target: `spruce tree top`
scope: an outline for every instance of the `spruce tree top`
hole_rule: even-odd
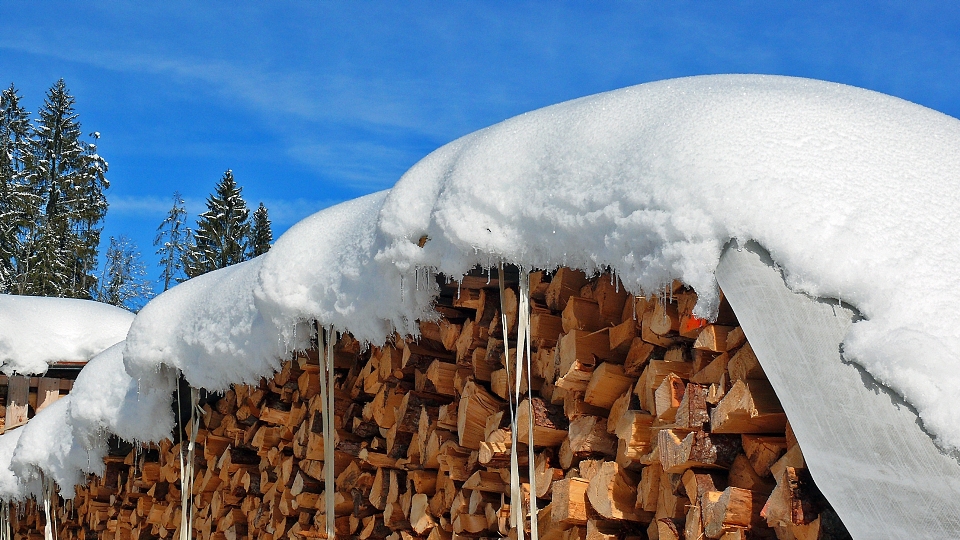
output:
[[[251,242],[251,253],[252,257],[256,257],[268,251],[271,247],[272,237],[271,223],[269,219],[267,209],[261,201],[253,216],[253,226]]]
[[[193,243],[186,256],[185,271],[190,278],[198,275],[244,261],[248,250],[250,232],[249,211],[241,195],[241,189],[235,182],[232,171],[228,169],[215,188],[215,193],[207,198],[207,211],[199,215]]]

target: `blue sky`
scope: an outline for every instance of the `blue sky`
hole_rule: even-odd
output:
[[[62,76],[75,96],[84,132],[100,131],[100,152],[110,163],[109,209],[103,236],[126,234],[137,242],[153,277],[159,276],[152,240],[176,189],[185,195],[194,218],[225,169],[232,168],[250,206],[268,205],[277,235],[303,217],[332,204],[392,186],[402,173],[430,151],[460,136],[521,113],[572,98],[660,79],[709,73],[768,73],[827,79],[891,94],[958,117],[960,108],[960,4],[941,2],[219,2],[31,2],[16,0],[5,4],[0,22],[0,86],[16,83],[31,113],[40,106],[45,89]]]

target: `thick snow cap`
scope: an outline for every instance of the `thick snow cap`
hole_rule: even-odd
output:
[[[723,246],[731,239],[759,241],[783,269],[792,287],[818,297],[838,298],[856,307],[866,319],[853,325],[843,344],[846,358],[858,363],[916,407],[924,424],[943,448],[960,449],[960,426],[953,414],[960,404],[960,240],[954,226],[960,204],[960,121],[897,98],[839,84],[775,76],[731,75],[694,77],[646,84],[575,100],[528,113],[461,138],[432,153],[408,171],[392,190],[328,208],[293,227],[262,259],[185,283],[156,298],[141,312],[130,331],[123,360],[134,378],[155,372],[159,363],[180,367],[192,383],[214,389],[268,374],[285,351],[304,346],[311,331],[302,324],[312,319],[378,343],[394,330],[416,332],[415,319],[432,317],[433,272],[460,276],[475,264],[494,265],[501,261],[549,270],[563,264],[589,271],[612,268],[634,294],[653,293],[675,278],[693,287],[699,295],[698,315],[711,316],[719,304],[714,272]]]
[[[133,314],[120,308],[97,302],[85,300],[11,295],[0,294],[0,371],[8,375],[14,373],[27,375],[46,373],[49,364],[62,361],[85,362],[101,351],[123,340],[134,318]]]

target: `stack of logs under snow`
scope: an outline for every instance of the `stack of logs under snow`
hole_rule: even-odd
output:
[[[528,510],[527,446],[532,439],[540,539],[810,539],[843,537],[842,525],[814,485],[780,404],[726,302],[714,325],[692,316],[695,294],[676,285],[651,300],[630,296],[608,274],[589,279],[581,272],[562,268],[554,274],[531,274],[533,395],[522,398],[517,421],[522,489]],[[510,429],[501,306],[506,306],[512,348],[516,336],[517,296],[515,283],[508,283],[502,304],[497,279],[474,275],[442,288],[439,323],[422,323],[419,340],[396,338],[388,346],[363,349],[348,334],[336,344],[335,463],[324,463],[318,357],[316,351],[304,352],[258,386],[236,386],[206,408],[199,431],[193,499],[196,509],[193,537],[220,540],[324,537],[326,495],[334,496],[336,536],[365,539],[516,537],[510,526]],[[59,538],[177,539],[180,519],[179,444],[166,443],[152,449],[108,458],[106,474],[79,489],[74,502],[59,506]],[[15,525],[22,535],[40,530],[43,516],[27,510]],[[336,485],[324,486],[324,467],[334,466]]]

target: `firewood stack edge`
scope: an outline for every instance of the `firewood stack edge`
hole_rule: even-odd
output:
[[[529,502],[527,445],[534,441],[539,537],[544,540],[608,540],[623,538],[674,540],[769,538],[807,540],[849,537],[835,513],[814,484],[782,408],[730,307],[723,301],[717,321],[711,324],[692,315],[697,295],[676,282],[648,300],[629,295],[609,273],[589,278],[582,272],[561,267],[556,273],[530,273],[533,395],[522,397],[517,418],[522,491]],[[501,310],[507,311],[509,347],[516,347],[517,281],[506,279],[502,303],[496,271],[491,276],[474,273],[441,287],[438,322],[422,322],[418,341],[397,336],[386,346],[364,348],[348,334],[336,343],[335,462],[324,463],[318,351],[302,352],[257,386],[237,385],[204,408],[197,441],[193,498],[196,511],[192,537],[219,540],[325,537],[325,496],[334,496],[336,537],[366,539],[431,539],[517,537],[509,522],[511,429]],[[60,540],[98,538],[109,540],[179,539],[181,445],[166,441],[158,446],[107,457],[106,474],[78,488],[74,500],[56,502],[56,523]],[[29,502],[12,512],[16,537],[42,539],[43,506]],[[334,466],[335,486],[324,485],[325,466]]]

